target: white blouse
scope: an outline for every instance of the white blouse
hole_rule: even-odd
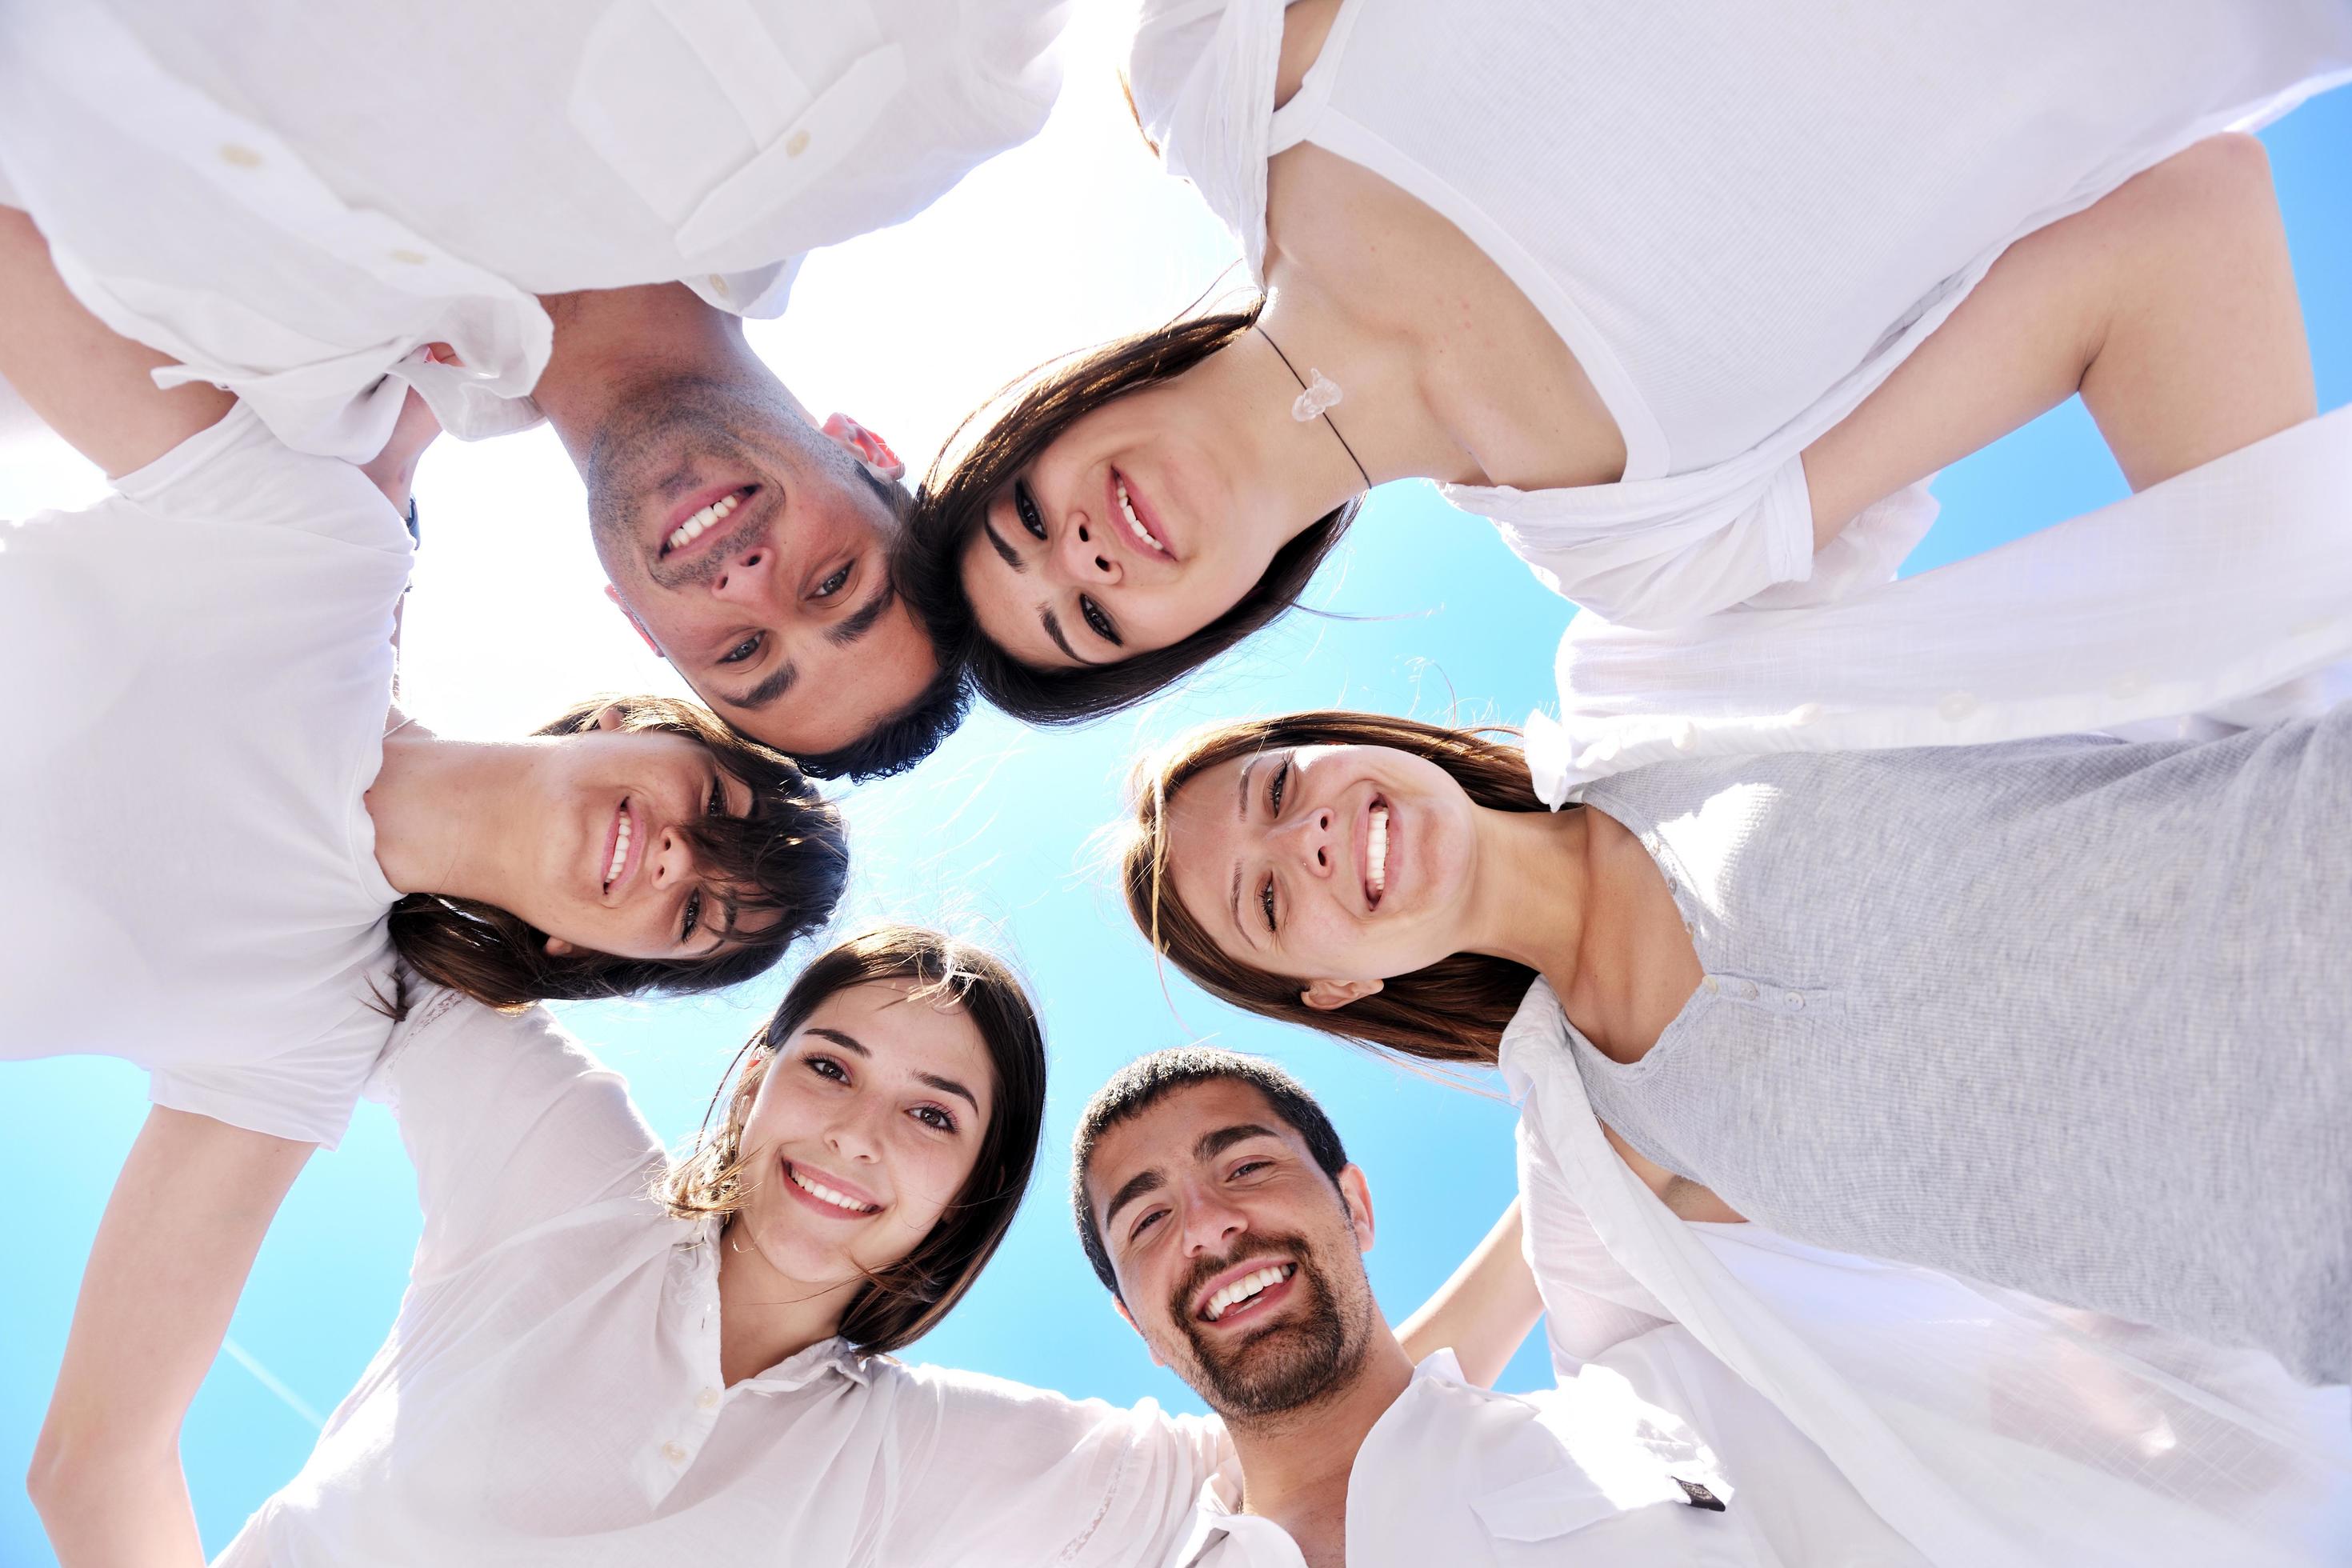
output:
[[[364,794],[379,772],[394,669],[393,617],[413,559],[405,526],[372,482],[347,463],[287,452],[245,406],[116,482],[115,492],[87,510],[0,524],[0,705],[11,730],[0,747],[0,817],[12,825],[0,910],[0,1059],[79,1052],[121,1057],[150,1069],[154,1101],[276,1136],[333,1145],[388,1035],[394,956],[383,917],[399,896],[379,868]]]
[[[858,1354],[831,1339],[730,1387],[720,1374],[715,1231],[668,1217],[651,1192],[665,1155],[615,1075],[603,1068],[538,1007],[510,1016],[436,990],[400,1026],[370,1086],[393,1110],[417,1172],[424,1229],[398,1321],[360,1382],[335,1410],[303,1471],[257,1511],[216,1565],[614,1567],[764,1561],[838,1568],[940,1565],[1158,1564],[1181,1539],[1197,1492],[1228,1451],[1216,1422],[1076,1400],[992,1378]]]
[[[2223,1350],[1934,1272],[1813,1248],[1749,1225],[1690,1224],[1675,1218],[1612,1151],[1585,1096],[1557,999],[1539,981],[1505,1033],[1499,1065],[1523,1115],[1517,1137],[1527,1254],[1539,1284],[1556,1363],[1571,1368],[1664,1322],[1677,1322],[1817,1446],[1876,1515],[1932,1563],[1952,1568],[2055,1563],[2143,1568],[2341,1563],[2352,1552],[2352,1390],[2305,1387],[2260,1352]],[[1727,1469],[1747,1498],[1762,1492],[1725,1452]]]
[[[210,380],[239,393],[296,448],[364,461],[382,447],[411,382],[453,433],[470,438],[530,425],[552,334],[535,294],[679,280],[719,310],[776,316],[804,253],[913,216],[984,159],[1036,133],[1057,91],[1066,0],[404,0],[399,5],[319,7],[228,0],[191,7],[173,0],[11,0],[0,8],[0,180],[39,221],[69,287],[107,324],[183,362],[165,380]],[[420,344],[450,342],[463,367],[420,358]]]

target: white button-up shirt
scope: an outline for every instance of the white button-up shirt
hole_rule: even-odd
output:
[[[706,1226],[671,1219],[651,1194],[665,1156],[615,1075],[602,1068],[538,1008],[512,1017],[435,992],[396,1032],[371,1087],[391,1103],[417,1172],[424,1226],[408,1291],[388,1341],[332,1415],[301,1474],[261,1506],[220,1560],[220,1564],[614,1566],[761,1560],[837,1568],[946,1564],[1160,1564],[1181,1539],[1195,1495],[1227,1451],[1216,1422],[1081,1401],[995,1379],[861,1355],[832,1339],[730,1387],[721,1376],[715,1240]]]
[[[778,314],[803,253],[913,216],[983,159],[1035,133],[1057,89],[1065,0],[405,0],[396,7],[315,7],[234,0],[191,8],[176,0],[14,0],[0,8],[0,186],[43,225],[68,285],[108,325],[180,359],[185,375],[231,387],[296,448],[361,460],[381,448],[410,381],[457,435],[488,435],[537,419],[527,395],[545,366],[552,333],[535,294],[678,280],[719,308],[748,315]],[[465,368],[425,362],[418,349],[449,342]]]
[[[1560,1388],[1526,1396],[1496,1393],[1465,1383],[1452,1352],[1426,1357],[1405,1391],[1367,1434],[1349,1475],[1345,1529],[1349,1568],[1470,1568],[1673,1562],[1699,1568],[1777,1562],[1757,1554],[1711,1450],[1673,1415],[1635,1396],[1624,1379],[1599,1368]],[[1179,1568],[1303,1568],[1304,1558],[1292,1538],[1270,1520],[1242,1513],[1239,1463],[1230,1462],[1202,1488],[1191,1534],[1174,1560]]]

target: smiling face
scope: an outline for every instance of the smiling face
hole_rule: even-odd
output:
[[[1230,456],[1239,445],[1223,426],[1233,413],[1207,397],[1198,370],[1118,397],[1078,417],[987,504],[982,525],[962,546],[961,581],[982,635],[1013,658],[1032,668],[1048,669],[1115,663],[1181,642],[1232,609],[1262,579],[1281,546],[1316,519],[1288,514],[1268,489],[1242,482]]]
[[[1166,813],[1167,873],[1175,896],[1228,958],[1251,969],[1299,980],[1310,1001],[1344,999],[1349,988],[1412,973],[1458,952],[1468,920],[1476,868],[1475,807],[1457,782],[1433,762],[1387,746],[1344,745],[1269,749],[1208,766],[1177,788]]]
[[[791,753],[830,752],[859,738],[914,700],[938,671],[937,653],[892,588],[886,560],[904,524],[861,458],[895,472],[896,461],[871,434],[837,416],[820,433],[786,400],[729,383],[664,382],[600,429],[583,465],[595,545],[615,597],[648,640],[716,712],[740,730]]]
[[[615,710],[607,709],[594,728],[540,743],[530,773],[530,820],[539,831],[516,891],[507,901],[512,912],[548,934],[551,953],[583,951],[628,958],[685,963],[709,957],[730,941],[779,917],[736,910],[740,892],[709,875],[684,827],[711,816],[744,816],[753,808],[751,787],[721,768],[712,752],[695,739],[662,731],[620,732]]]
[[[1361,1366],[1381,1321],[1360,1257],[1372,1242],[1372,1215],[1360,1172],[1347,1165],[1334,1181],[1256,1086],[1218,1078],[1173,1089],[1099,1135],[1087,1167],[1086,1195],[1117,1278],[1120,1308],[1162,1364],[1169,1365],[1222,1415],[1246,1418],[1297,1409],[1347,1384]]]
[[[766,1063],[740,1135],[742,1205],[729,1231],[782,1280],[819,1289],[853,1290],[865,1277],[902,1260],[936,1227],[971,1176],[993,1110],[997,1085],[981,1031],[960,1005],[910,995],[905,982],[870,982],[845,988],[819,1005]]]

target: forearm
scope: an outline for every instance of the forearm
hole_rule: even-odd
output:
[[[37,1445],[26,1486],[61,1568],[201,1568],[205,1560],[174,1445],[155,1452],[131,1453],[89,1431],[67,1436],[52,1422]]]
[[[1495,1226],[1451,1278],[1398,1329],[1399,1338],[1415,1363],[1440,1349],[1453,1349],[1468,1381],[1482,1386],[1491,1385],[1542,1315],[1542,1301],[1522,1252],[1521,1205],[1516,1198]]]

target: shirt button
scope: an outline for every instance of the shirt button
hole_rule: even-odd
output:
[[[696,1403],[698,1409],[708,1411],[714,1409],[719,1405],[721,1398],[720,1393],[717,1388],[706,1387],[700,1391],[697,1397]]]
[[[1718,980],[1714,975],[1708,975],[1704,978],[1703,983],[1704,989],[1710,993],[1716,993],[1719,991],[1720,987]]]
[[[1753,1000],[1759,996],[1759,989],[1753,982],[1743,982],[1739,988],[1739,994],[1745,999]]]
[[[1696,933],[1696,927],[1695,922],[1687,920],[1683,922],[1686,934],[1695,937]]]
[[[1819,702],[1805,702],[1791,710],[1788,716],[1789,721],[1793,725],[1803,726],[1814,723],[1822,716],[1823,709]]]
[[[425,265],[430,260],[426,255],[410,248],[401,247],[391,250],[389,254],[391,260],[406,265],[418,266]]]
[[[1793,1010],[1801,1010],[1805,1005],[1804,998],[1801,994],[1791,992],[1787,994],[1785,1000],[1789,1007]]]
[[[240,143],[230,142],[222,144],[217,151],[220,161],[233,167],[249,169],[259,168],[264,160],[257,151]]]
[[[1696,727],[1690,720],[1677,720],[1673,727],[1671,743],[1676,751],[1688,752],[1694,749],[1698,739]]]
[[[811,133],[804,129],[794,132],[786,141],[784,150],[788,158],[796,158],[805,152],[810,143]]]
[[[1963,691],[1957,691],[1946,695],[1938,703],[1938,712],[1947,721],[1958,721],[1966,718],[1976,710],[1979,701],[1972,694]]]
[[[710,274],[707,280],[712,292],[721,298],[728,298],[730,294],[729,285],[724,276],[718,274]]]
[[[683,1466],[688,1458],[687,1451],[676,1442],[666,1442],[661,1447],[660,1452],[663,1458],[674,1467]]]

